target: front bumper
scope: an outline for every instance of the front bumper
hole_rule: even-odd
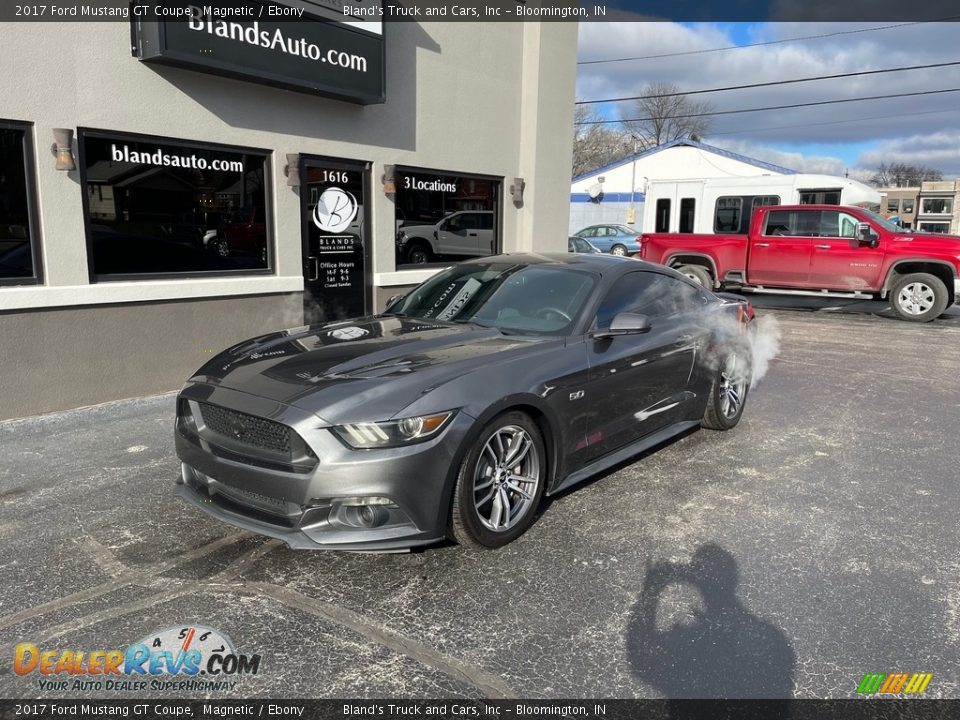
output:
[[[346,447],[317,416],[295,407],[221,387],[198,384],[186,387],[178,399],[178,419],[175,434],[176,449],[182,465],[176,494],[212,517],[245,530],[280,539],[294,549],[326,548],[359,551],[397,551],[442,540],[446,535],[449,504],[459,450],[474,420],[459,412],[436,439],[403,447],[360,451]],[[314,467],[285,467],[263,460],[254,449],[246,456],[207,431],[199,432],[180,418],[184,402],[207,403],[286,425],[298,434],[315,455]],[[375,497],[380,504],[367,506],[374,522],[365,526],[355,521],[356,509]]]

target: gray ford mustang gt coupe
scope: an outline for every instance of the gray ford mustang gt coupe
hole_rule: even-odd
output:
[[[608,255],[520,254],[480,258],[445,269],[371,317],[286,330],[240,343],[208,361],[177,396],[176,449],[182,464],[177,494],[218,520],[285,541],[290,547],[390,551],[452,539],[467,545],[497,548],[520,536],[532,523],[542,496],[560,491],[697,425],[725,431],[739,422],[750,383],[752,308],[746,301],[714,294],[666,267]]]

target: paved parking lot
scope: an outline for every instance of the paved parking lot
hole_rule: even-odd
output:
[[[121,648],[161,628],[196,623],[222,630],[242,653],[263,655],[259,674],[238,679],[234,691],[209,693],[218,697],[618,697],[745,696],[850,697],[864,672],[934,672],[927,696],[960,698],[960,548],[957,438],[960,426],[960,311],[924,327],[889,319],[879,302],[840,308],[828,301],[811,301],[804,310],[781,310],[775,297],[757,302],[779,321],[783,345],[767,376],[752,392],[742,424],[731,433],[694,432],[634,462],[548,502],[530,532],[499,552],[475,552],[448,545],[410,554],[367,555],[303,552],[219,524],[172,497],[178,465],[172,450],[172,395],[0,424],[0,697],[76,697],[83,692],[41,691],[36,679],[11,672],[15,644],[88,651]],[[119,696],[176,696],[150,691]]]

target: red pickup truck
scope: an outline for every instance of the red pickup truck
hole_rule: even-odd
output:
[[[668,233],[642,234],[640,257],[673,267],[701,284],[715,288],[732,287],[755,292],[860,298],[887,297],[894,312],[901,319],[920,322],[933,320],[960,297],[960,237],[930,234],[903,229],[863,208],[829,205],[764,206],[755,210],[748,235],[715,235]]]

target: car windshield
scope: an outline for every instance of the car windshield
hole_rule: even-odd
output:
[[[876,223],[886,230],[890,232],[903,234],[911,232],[894,223],[875,212],[861,208],[861,211]]]
[[[471,323],[487,327],[494,327],[506,333],[565,335],[571,332],[596,282],[596,276],[588,272],[559,266],[512,264],[502,263],[470,263],[449,268],[423,283],[389,309],[388,313],[426,320],[460,323]]]

